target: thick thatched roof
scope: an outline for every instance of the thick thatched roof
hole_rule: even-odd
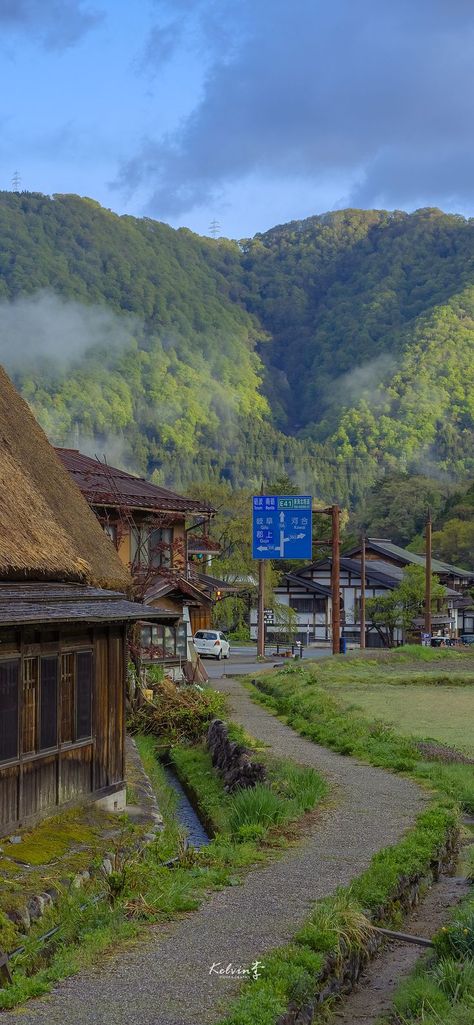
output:
[[[130,576],[122,565],[110,540],[106,537],[84,498],[61,463],[27,405],[16,391],[4,370],[0,366],[0,580],[16,579],[70,581],[78,581],[104,587],[124,589],[130,587]]]

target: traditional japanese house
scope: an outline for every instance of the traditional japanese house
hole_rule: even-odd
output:
[[[111,808],[123,806],[125,789],[124,776],[125,682],[127,651],[127,630],[130,623],[155,616],[154,610],[130,601],[131,577],[26,405],[0,367],[0,835],[64,806],[82,800],[102,800]],[[176,612],[162,609],[159,613],[176,622]]]
[[[220,547],[209,537],[209,526],[214,510],[204,503],[180,495],[120,469],[71,449],[56,449],[58,455],[117,549],[120,561],[131,570],[137,597],[155,608],[172,608],[176,614],[176,623],[158,622],[142,627],[143,659],[163,663],[170,672],[188,658],[188,641],[196,629],[211,626],[211,612],[214,600],[212,590],[202,586],[198,573],[209,566],[212,556]]]
[[[278,603],[293,609],[295,625],[295,639],[304,644],[331,645],[332,630],[331,558],[323,558],[292,573],[284,574],[275,590],[275,598]],[[432,569],[446,588],[446,597],[438,609],[433,610],[432,621],[433,629],[449,636],[468,635],[474,624],[471,596],[466,594],[467,585],[474,583],[474,574],[433,558]],[[372,599],[391,591],[401,583],[405,567],[411,565],[425,566],[424,558],[387,541],[368,539],[366,549],[365,596]],[[361,566],[361,550],[358,545],[340,559],[340,581],[341,625],[347,642],[356,646],[360,645],[360,609],[362,589]],[[366,646],[377,647],[383,643],[378,631],[367,617],[366,624]],[[268,640],[277,640],[281,629],[277,622],[267,627]],[[251,609],[251,637],[257,637],[257,609]],[[395,642],[402,643],[402,629],[396,628]],[[413,626],[421,630],[422,620],[416,619]]]

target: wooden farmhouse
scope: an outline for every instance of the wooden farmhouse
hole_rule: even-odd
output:
[[[292,609],[295,615],[296,627],[296,639],[305,645],[310,644],[331,645],[332,634],[331,559],[325,558],[283,576],[275,590],[275,598],[277,602]],[[467,596],[467,588],[474,583],[474,574],[434,559],[432,565],[433,572],[448,589],[443,607],[433,612],[433,628],[453,637],[474,634],[474,613],[471,596]],[[394,589],[401,582],[405,567],[411,565],[425,566],[425,558],[384,540],[367,539],[366,550],[365,599],[381,596]],[[347,642],[356,646],[360,645],[360,609],[362,589],[360,546],[356,546],[340,558],[340,595],[342,628]],[[376,628],[367,619],[366,628],[366,646],[377,647],[383,643]],[[277,639],[280,629],[277,624],[266,627],[268,640]],[[256,638],[257,612],[254,608],[251,612],[251,636]],[[398,630],[395,635],[396,642],[401,643],[403,634]]]
[[[208,580],[204,572],[210,565],[212,556],[220,547],[209,537],[209,524],[215,511],[204,503],[190,499],[72,449],[56,449],[59,457],[115,546],[121,561],[132,573],[136,596],[155,609],[173,609],[176,615],[174,624],[167,620],[146,624],[142,627],[142,653],[145,660],[164,664],[169,672],[180,672],[181,664],[188,659],[188,642],[197,629],[211,626],[211,611],[217,591],[212,577]]]
[[[0,831],[2,835],[71,803],[86,800],[101,800],[111,809],[124,806],[125,677],[127,660],[127,630],[130,623],[154,616],[154,611],[128,600],[132,579],[69,474],[65,470],[27,406],[0,367]],[[172,623],[176,619],[174,611],[167,612]]]

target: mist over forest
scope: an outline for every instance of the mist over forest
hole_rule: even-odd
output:
[[[93,201],[75,196],[0,193],[0,356],[55,444],[78,446],[180,489],[199,481],[252,487],[283,473],[315,497],[354,508],[380,482],[394,474],[420,475],[450,488],[474,478],[474,221],[433,209],[405,212],[344,210],[285,224],[247,240],[210,239],[145,218],[119,217]]]

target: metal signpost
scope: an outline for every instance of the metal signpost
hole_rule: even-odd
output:
[[[260,494],[253,497],[253,539],[252,550],[253,558],[259,561],[259,587],[258,620],[257,655],[263,657],[265,648],[265,611],[264,607],[265,593],[265,560],[312,560],[312,496],[281,496]]]
[[[259,560],[270,559],[275,560],[280,559],[293,560],[297,559],[310,560],[312,556],[312,498],[308,496],[271,496],[259,495],[253,497],[253,558]]]

